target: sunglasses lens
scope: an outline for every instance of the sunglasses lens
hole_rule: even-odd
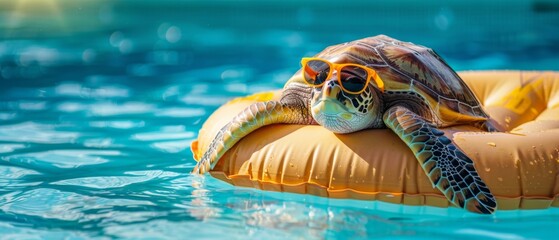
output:
[[[368,73],[366,69],[356,66],[346,66],[341,69],[341,79],[342,87],[347,91],[351,93],[356,93],[360,92],[366,88],[367,86]]]
[[[326,79],[330,73],[331,69],[329,64],[323,61],[317,60],[311,60],[307,62],[303,68],[303,72],[304,78],[307,83],[311,85],[319,85],[323,83]]]

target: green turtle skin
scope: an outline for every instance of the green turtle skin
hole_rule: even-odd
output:
[[[455,146],[450,139],[443,135],[444,133],[415,113],[404,107],[399,106],[395,106],[386,111],[383,118],[386,125],[396,133],[410,148],[433,184],[452,202],[458,206],[475,212],[486,213],[492,213],[496,207],[496,203],[493,196],[477,173],[471,159]]]
[[[262,126],[279,123],[298,124],[319,124],[331,131],[340,134],[349,133],[371,128],[389,128],[409,146],[432,183],[455,205],[473,212],[488,214],[493,213],[497,206],[495,199],[477,172],[471,159],[462,152],[439,128],[461,124],[470,124],[488,131],[496,131],[476,97],[459,76],[431,49],[410,43],[402,42],[384,35],[380,35],[329,47],[315,56],[336,63],[352,63],[364,65],[375,70],[384,83],[384,90],[379,89],[372,81],[364,92],[357,94],[350,94],[343,91],[339,85],[336,72],[320,87],[311,87],[304,82],[300,71],[287,81],[280,101],[262,102],[251,105],[220,130],[192,172],[201,174],[210,170],[224,153],[243,137]],[[372,144],[378,139],[370,139]]]

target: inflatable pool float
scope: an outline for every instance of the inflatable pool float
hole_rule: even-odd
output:
[[[210,173],[213,177],[237,186],[250,187],[266,190],[318,195],[323,197],[374,200],[411,205],[425,205],[442,207],[453,206],[438,189],[434,188],[410,149],[389,129],[371,129],[348,134],[335,134],[320,126],[277,124],[264,127],[249,134],[236,144],[221,157]],[[537,209],[559,206],[559,72],[513,71],[471,71],[458,73],[483,104],[485,111],[507,132],[484,132],[467,124],[442,129],[445,135],[450,139],[473,160],[479,174],[497,199],[498,209]],[[258,101],[267,101],[280,98],[280,91],[266,92],[232,100],[215,111],[203,125],[196,140],[192,142],[191,149],[195,159],[199,160],[220,128],[246,107]],[[383,139],[382,144],[367,144],[360,139]]]
[[[409,42],[400,41],[382,34],[331,46],[312,57],[301,58],[301,69],[292,76],[283,87],[281,99],[254,103],[239,113],[217,133],[206,151],[193,169],[192,173],[203,174],[212,169],[227,151],[246,135],[264,126],[275,124],[319,125],[332,132],[342,134],[356,132],[367,129],[390,129],[410,148],[434,187],[440,190],[453,204],[469,211],[487,214],[493,213],[497,205],[496,199],[478,173],[473,161],[445,135],[441,128],[459,125],[468,124],[489,132],[501,130],[484,110],[481,103],[466,84],[450,66],[432,49]],[[370,139],[364,138],[359,140],[378,145],[384,139]]]

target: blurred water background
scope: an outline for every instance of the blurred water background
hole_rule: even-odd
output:
[[[313,55],[327,46],[360,38],[381,34],[431,47],[446,59],[455,70],[490,69],[559,70],[559,2],[551,0],[495,1],[481,0],[453,1],[320,1],[194,0],[132,0],[126,1],[88,0],[0,0],[0,239],[87,239],[91,238],[170,239],[222,238],[235,239],[344,239],[374,238],[453,239],[479,237],[493,239],[552,238],[558,225],[558,209],[500,212],[493,216],[481,216],[454,209],[398,206],[384,203],[326,199],[303,195],[272,193],[230,186],[211,178],[189,175],[194,163],[189,147],[205,119],[220,105],[232,98],[259,91],[279,88],[297,70],[300,58]]]

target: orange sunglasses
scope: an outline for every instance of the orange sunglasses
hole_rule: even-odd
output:
[[[384,84],[382,80],[374,70],[368,67],[358,64],[340,64],[332,63],[324,59],[318,58],[302,58],[301,63],[303,68],[302,71],[303,77],[306,83],[314,87],[320,87],[324,84],[326,80],[330,78],[335,69],[338,74],[338,83],[345,92],[352,94],[359,94],[365,91],[371,78],[374,80],[378,88],[384,93]]]

